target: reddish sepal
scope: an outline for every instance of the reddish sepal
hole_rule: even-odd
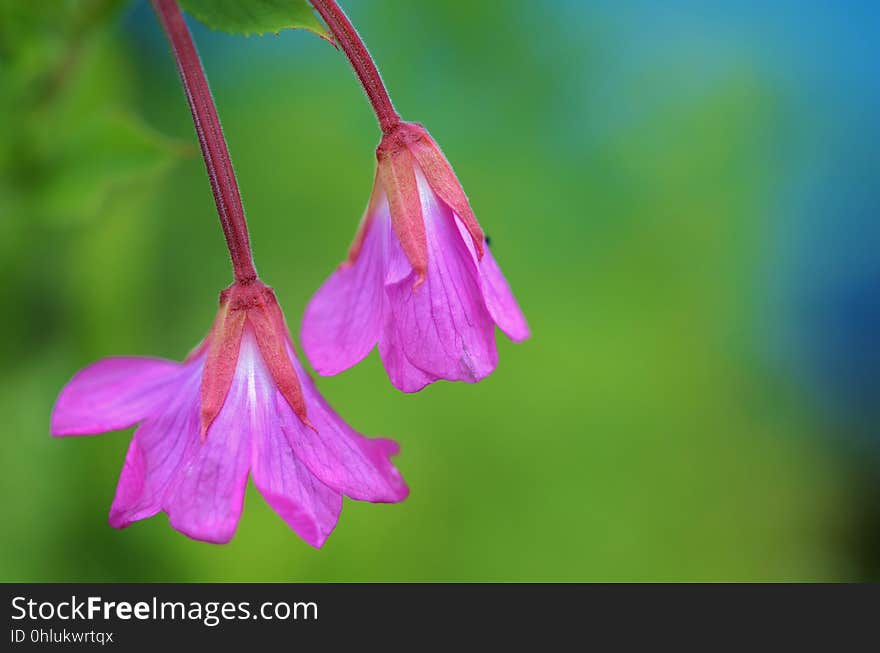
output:
[[[407,138],[408,148],[417,162],[434,193],[457,214],[471,236],[479,258],[483,257],[483,248],[484,234],[472,210],[466,195],[451,166],[437,144],[425,129],[415,124],[409,123],[405,125],[415,137]]]
[[[304,424],[314,429],[307,417],[305,403],[299,379],[290,359],[285,343],[287,338],[283,315],[273,291],[264,286],[259,304],[248,311],[249,324],[253,329],[262,356],[280,392],[292,409]]]
[[[393,228],[402,248],[418,278],[415,285],[420,285],[424,280],[427,269],[427,242],[420,197],[414,168],[415,162],[412,154],[406,146],[397,139],[395,133],[385,136],[377,151],[378,165],[378,177],[387,195]]]
[[[220,308],[210,335],[205,364],[202,375],[200,419],[201,427],[201,438],[205,438],[208,430],[223,406],[236,369],[246,315],[246,311],[236,307],[222,295]]]

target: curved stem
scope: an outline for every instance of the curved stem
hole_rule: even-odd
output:
[[[192,116],[207,170],[219,217],[231,258],[236,281],[246,283],[256,279],[257,275],[253,262],[246,222],[236,179],[214,102],[199,58],[191,37],[176,0],[152,0],[152,5],[170,41]]]
[[[400,117],[394,108],[377,68],[364,43],[349,19],[335,0],[312,0],[312,4],[321,16],[345,53],[353,68],[371,103],[378,119],[383,133],[390,133],[400,122]]]

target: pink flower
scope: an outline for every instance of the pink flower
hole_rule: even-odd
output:
[[[498,363],[493,329],[496,324],[515,342],[529,337],[528,325],[495,260],[451,166],[427,131],[418,124],[399,122],[383,138],[377,150],[378,167],[372,197],[348,257],[315,294],[306,308],[301,335],[304,351],[317,371],[323,375],[334,375],[360,362],[378,341],[380,354],[392,383],[403,392],[414,392],[439,379],[477,382],[491,373]]]
[[[221,294],[221,306],[210,335],[183,363],[151,358],[107,358],[81,370],[61,391],[53,411],[51,431],[56,436],[88,435],[139,425],[130,444],[110,512],[109,523],[118,529],[165,510],[173,527],[194,539],[220,543],[231,540],[241,514],[248,473],[264,498],[300,537],[319,548],[336,526],[344,496],[372,502],[401,502],[409,489],[388,459],[399,451],[392,440],[366,438],[352,430],[326,403],[298,362],[273,290],[258,280],[235,284]]]

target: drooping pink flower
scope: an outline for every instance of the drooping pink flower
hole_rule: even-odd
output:
[[[399,502],[408,495],[408,488],[388,459],[399,451],[395,441],[367,438],[353,431],[324,401],[298,361],[274,292],[259,280],[253,260],[246,221],[232,164],[204,71],[176,0],[152,0],[153,7],[168,37],[193,118],[236,281],[220,295],[220,309],[210,334],[183,363],[149,358],[109,358],[79,371],[60,393],[52,414],[51,429],[55,436],[79,436],[139,425],[129,447],[110,512],[110,525],[120,528],[165,510],[173,527],[195,539],[220,543],[232,538],[242,510],[248,475],[267,501],[295,532],[312,545],[320,548],[336,525],[344,496],[374,502]]]
[[[492,253],[451,166],[427,131],[418,124],[399,122],[387,131],[377,150],[377,172],[372,196],[348,257],[313,296],[304,315],[301,337],[306,355],[319,374],[334,375],[358,363],[378,343],[381,358],[393,384],[402,391],[414,392],[439,379],[478,382],[493,371],[497,363],[494,328],[497,324],[514,342],[529,337],[528,325]]]
[[[389,460],[399,449],[393,440],[367,438],[355,432],[329,407],[299,364],[273,291],[258,280],[235,284],[221,294],[221,306],[210,334],[183,363],[153,358],[108,358],[95,363],[76,374],[60,393],[52,415],[51,429],[54,436],[79,436],[126,428],[138,423],[125,460],[108,522],[119,529],[164,510],[174,528],[195,539],[223,544],[232,538],[241,514],[248,475],[268,503],[300,537],[320,548],[336,525],[344,496],[372,502],[399,502],[408,495],[408,487]]]

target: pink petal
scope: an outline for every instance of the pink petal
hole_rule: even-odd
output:
[[[302,325],[301,339],[304,352],[317,372],[322,375],[334,375],[353,366],[366,356],[378,341],[383,315],[384,293],[382,284],[384,247],[382,230],[373,222],[367,230],[359,252],[353,263],[346,262],[335,271],[315,294],[307,305]],[[388,205],[383,193],[377,209],[383,213],[382,224],[388,224]]]
[[[437,376],[429,374],[412,364],[407,358],[404,350],[400,343],[399,331],[390,323],[394,317],[389,314],[388,319],[389,323],[383,332],[383,336],[379,343],[379,350],[381,359],[395,387],[405,392],[415,392],[438,380]]]
[[[483,251],[483,258],[477,263],[479,270],[483,297],[489,312],[495,322],[503,332],[515,342],[523,341],[530,336],[530,330],[522,312],[488,245],[484,242]],[[471,237],[465,225],[457,219],[456,222],[462,239],[467,244],[473,258],[477,261],[477,254],[473,246]]]
[[[498,326],[512,341],[519,342],[525,340],[530,336],[530,331],[525,318],[518,304],[489,247],[487,245],[483,247],[484,255],[479,265],[484,299],[490,314]]]
[[[255,360],[254,364],[255,372],[252,377],[254,395],[260,398],[257,410],[253,411],[250,427],[253,447],[252,475],[255,485],[269,504],[300,537],[313,546],[320,548],[335,527],[342,507],[342,495],[322,484],[296,456],[288,440],[284,435],[276,414],[276,397],[281,395],[275,390],[271,377],[262,360]],[[282,396],[280,400],[286,412],[292,412],[288,402]],[[293,419],[299,421],[294,414]]]
[[[240,516],[251,458],[251,427],[255,402],[249,383],[249,371],[243,343],[238,365],[225,402],[203,440],[200,434],[200,392],[204,355],[186,365],[187,373],[169,396],[168,402],[156,416],[148,418],[136,431],[123,468],[110,514],[110,525],[120,528],[164,510],[174,528],[195,539],[218,543],[228,542],[233,535]]]
[[[385,456],[392,457],[398,455],[400,451],[400,444],[394,440],[380,437],[371,439],[371,441]]]
[[[113,527],[123,528],[138,520],[152,516],[161,510],[164,496],[185,460],[192,456],[192,450],[199,440],[199,398],[204,354],[185,366],[185,372],[169,394],[167,402],[156,415],[145,420],[136,431],[129,448],[117,487],[116,493],[110,512],[109,522]]]
[[[160,494],[155,488],[147,489],[147,460],[138,443],[137,438],[132,438],[126,456],[117,486],[116,493],[112,504],[108,522],[115,528],[124,528],[135,521],[153,516],[161,509],[159,498]]]
[[[287,406],[280,394],[276,393],[276,409],[284,433],[297,458],[321,481],[334,490],[354,499],[375,502],[399,502],[407,497],[409,490],[397,469],[391,464],[389,457],[397,452],[397,445],[386,439],[371,439],[358,434],[339,417],[318,392],[312,380],[304,371],[291,350],[291,357],[301,381],[307,405],[307,414],[314,429],[304,425]]]
[[[252,439],[260,435],[259,430],[265,425],[265,419],[259,415],[265,408],[266,397],[257,390],[257,377],[261,376],[260,384],[266,385],[272,382],[262,362],[252,332],[247,327],[242,338],[237,367],[224,404],[204,438],[200,437],[200,430],[191,431],[188,437],[187,449],[162,501],[162,507],[168,515],[171,526],[194,539],[218,543],[228,542],[234,534],[242,511],[245,491],[252,458]]]
[[[416,274],[412,270],[401,278],[401,270],[404,266],[403,253],[395,240],[391,238],[386,280],[386,291],[393,318],[388,320],[380,341],[380,352],[393,385],[406,392],[414,392],[425,386],[424,380],[444,379],[477,382],[492,372],[497,364],[497,352],[494,340],[494,321],[488,311],[482,296],[481,283],[471,251],[460,235],[454,213],[438,199],[419,172],[418,177],[428,242],[428,273],[424,283],[415,289]]]
[[[135,357],[115,357],[101,360],[79,371],[61,391],[55,404],[51,420],[51,432],[56,436],[83,435],[99,433],[126,428],[148,417],[156,408],[165,402],[169,389],[179,377],[182,367],[179,363],[162,359]]]
[[[342,506],[342,495],[326,486],[295,456],[289,443],[276,424],[254,439],[254,456],[252,472],[255,485],[268,503],[301,538],[316,548],[320,548],[336,526]]]

